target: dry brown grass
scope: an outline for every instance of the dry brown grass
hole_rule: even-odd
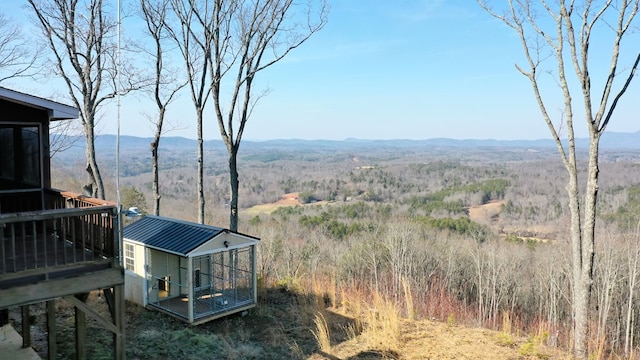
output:
[[[324,352],[330,352],[331,348],[331,339],[328,325],[324,316],[320,311],[315,316],[314,320],[315,328],[312,332],[318,344],[319,349]]]
[[[466,327],[457,323],[455,314],[451,313],[447,322],[413,319],[409,317],[403,318],[398,307],[390,299],[375,293],[368,296],[363,291],[340,289],[340,303],[333,309],[327,309],[327,313],[335,312],[344,317],[348,317],[353,319],[344,330],[348,340],[331,346],[330,351],[322,349],[308,358],[312,360],[325,359],[513,359],[572,359],[571,355],[554,348],[546,347],[548,333],[542,326],[537,333],[530,336],[521,336],[513,333],[512,319],[508,313],[504,314],[503,319],[502,331],[494,331],[486,329]],[[404,304],[409,315],[413,305],[410,287],[405,283],[404,288],[405,297]]]
[[[406,312],[406,318],[410,320],[414,320],[416,314],[415,313],[413,298],[410,283],[403,276],[402,281],[402,283],[404,295]]]
[[[500,341],[499,332],[478,328],[472,328],[461,326],[451,326],[445,323],[426,320],[415,321],[401,319],[397,350],[390,350],[388,346],[377,346],[368,339],[371,333],[365,332],[357,337],[332,347],[331,356],[335,359],[421,359],[551,359],[567,360],[573,359],[571,355],[545,346],[532,337],[528,338],[513,338],[513,343],[505,344]],[[327,359],[326,355],[314,354],[308,358],[312,360]]]

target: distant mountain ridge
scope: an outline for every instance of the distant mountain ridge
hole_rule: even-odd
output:
[[[242,140],[242,147],[248,149],[293,149],[299,147],[311,147],[319,149],[349,149],[374,147],[378,149],[385,148],[438,147],[472,148],[481,147],[540,148],[556,147],[554,141],[550,139],[526,140],[465,139],[436,138],[421,140],[398,139],[386,140],[375,140],[350,138],[343,140],[314,140],[292,139],[254,140]],[[619,132],[605,132],[600,143],[600,149],[633,150],[640,150],[640,131],[631,133]],[[120,135],[120,149],[149,151],[152,138]],[[181,137],[163,137],[160,142],[160,149],[175,149],[196,148],[197,140]],[[116,135],[107,134],[96,136],[96,151],[101,153],[115,151]],[[207,151],[225,151],[225,146],[221,140],[205,140],[204,147]],[[577,138],[576,143],[579,148],[588,148],[588,138]],[[83,149],[85,144],[83,137],[78,136],[74,146],[76,150]]]

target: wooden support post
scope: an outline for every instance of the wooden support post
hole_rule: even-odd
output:
[[[66,296],[63,298],[77,307],[81,310],[87,315],[91,317],[95,320],[102,326],[106,329],[112,332],[117,332],[117,329],[113,323],[111,316],[104,317],[98,312],[73,296]]]
[[[124,285],[116,285],[113,290],[114,298],[114,305],[113,321],[118,331],[114,333],[114,360],[124,360],[126,356],[125,345],[125,331],[124,320],[125,318]]]
[[[21,307],[22,325],[22,336],[23,342],[22,347],[27,348],[31,346],[31,335],[30,328],[31,322],[30,318],[29,305],[25,305]]]
[[[1,310],[0,311],[0,327],[5,325],[9,324],[9,310],[7,309],[3,309]]]
[[[47,322],[48,344],[48,360],[54,360],[57,358],[56,329],[56,322],[55,315],[56,311],[55,306],[55,300],[50,300],[46,302],[47,312]]]
[[[115,312],[114,305],[115,307],[113,293],[111,288],[106,288],[104,289],[103,290],[103,294],[106,302],[108,306],[109,310],[113,317],[114,310]]]
[[[103,290],[110,312],[113,323],[113,329],[112,327],[114,346],[114,360],[124,360],[126,355],[125,346],[124,323],[124,314],[125,310],[124,295],[124,285],[117,285],[110,289],[105,289]]]
[[[80,307],[74,306],[75,316],[75,335],[76,357],[77,360],[86,360],[86,332],[87,328],[86,321],[86,315]]]

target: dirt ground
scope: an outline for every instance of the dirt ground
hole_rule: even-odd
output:
[[[488,203],[468,208],[468,217],[474,222],[488,226],[503,235],[510,234],[515,234],[521,237],[541,242],[555,241],[557,237],[556,230],[553,225],[544,224],[538,225],[532,225],[525,229],[505,226],[500,222],[500,213],[505,201],[492,201]]]
[[[495,223],[500,212],[502,206],[506,203],[503,201],[491,201],[489,203],[477,206],[473,206],[468,209],[469,217],[472,221],[485,225],[490,226]]]

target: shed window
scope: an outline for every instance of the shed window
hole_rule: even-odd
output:
[[[134,247],[134,245],[132,244],[126,244],[125,242],[124,247],[124,251],[125,269],[132,271],[135,271]]]

